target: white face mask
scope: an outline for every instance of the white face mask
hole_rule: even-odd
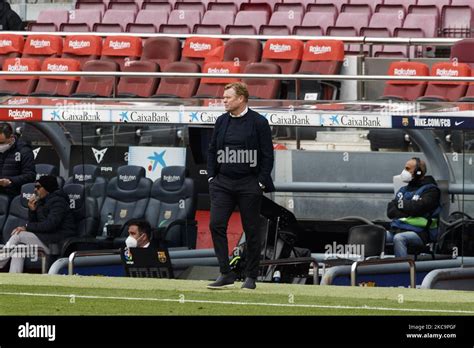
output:
[[[12,144],[0,144],[0,153],[4,153],[5,152],[11,148]]]
[[[412,174],[408,171],[404,169],[400,175],[402,181],[406,183],[407,183],[411,182],[413,178]]]
[[[137,246],[137,240],[130,236],[129,235],[125,241],[125,245],[126,244],[128,248],[136,248]]]

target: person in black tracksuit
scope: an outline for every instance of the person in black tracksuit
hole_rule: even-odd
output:
[[[12,10],[10,4],[4,0],[0,0],[0,30],[7,31],[22,31],[24,28],[23,23],[20,17],[16,12]]]
[[[246,278],[241,288],[246,289],[255,289],[261,250],[261,238],[259,230],[260,208],[263,192],[271,192],[275,190],[271,176],[274,160],[273,147],[270,127],[266,118],[247,107],[249,93],[244,83],[234,83],[226,86],[224,93],[224,104],[227,112],[219,117],[216,122],[208,153],[208,164],[207,169],[211,202],[210,221],[210,228],[215,250],[219,263],[221,275],[216,281],[208,285],[208,288],[214,289],[233,286],[235,275],[231,271],[229,264],[229,252],[226,232],[229,219],[236,205],[238,205],[246,238],[248,255],[245,273]]]
[[[58,186],[57,180],[56,176],[46,175],[39,178],[35,185],[35,195],[29,199],[28,204],[29,211],[28,222],[23,226],[19,226],[12,231],[10,239],[7,242],[3,251],[0,255],[0,268],[4,267],[11,257],[10,272],[15,273],[19,273],[23,272],[24,257],[16,257],[12,254],[8,252],[13,249],[19,244],[23,244],[29,246],[36,246],[42,248],[46,254],[50,254],[49,244],[53,243],[57,243],[67,238],[75,235],[76,228],[73,214],[69,206],[69,198]]]
[[[24,142],[13,135],[13,130],[10,124],[6,123],[0,123],[0,194],[5,194],[9,196],[10,200],[19,195],[23,184],[34,182],[36,175],[34,160],[34,156],[30,145]]]

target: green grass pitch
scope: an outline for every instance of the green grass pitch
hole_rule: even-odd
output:
[[[60,276],[1,273],[0,278],[0,315],[358,315],[431,315],[474,315],[474,292],[396,288],[382,288],[270,284],[258,283],[255,291],[240,290],[240,283],[236,283],[235,290],[207,290],[205,281],[106,277]]]

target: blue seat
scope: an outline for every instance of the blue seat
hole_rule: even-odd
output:
[[[73,167],[72,176],[66,181],[66,185],[73,184],[79,184],[83,185],[85,189],[85,193],[86,197],[93,197],[97,202],[98,209],[100,210],[105,199],[107,186],[107,181],[104,177],[100,176],[100,167],[96,165],[86,164],[81,164]]]

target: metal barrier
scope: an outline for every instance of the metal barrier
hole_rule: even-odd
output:
[[[356,286],[357,280],[357,270],[359,266],[377,265],[384,264],[408,263],[410,268],[410,280],[411,288],[416,288],[416,279],[415,275],[416,271],[415,266],[415,261],[410,258],[384,258],[382,259],[374,259],[357,261],[352,264],[351,269],[351,286]]]
[[[109,255],[115,255],[120,254],[120,249],[113,249],[111,250],[102,250],[80,251],[76,251],[70,254],[69,258],[68,267],[68,275],[73,275],[73,272],[74,262],[77,257],[96,256]]]
[[[313,268],[313,285],[319,285],[319,266],[318,262],[315,258],[311,257],[302,257],[300,258],[292,258],[272,260],[265,260],[260,262],[259,266],[262,267],[268,266],[289,265],[294,265],[298,264],[309,263]]]

